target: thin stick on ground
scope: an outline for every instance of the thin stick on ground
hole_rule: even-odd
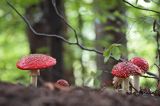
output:
[[[131,82],[129,82],[129,85],[132,87],[130,88],[135,90],[134,91],[138,93],[139,91],[133,86]]]

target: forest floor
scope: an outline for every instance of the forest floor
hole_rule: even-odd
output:
[[[76,87],[68,91],[65,91],[49,90],[43,87],[42,88],[26,87],[25,86],[12,84],[0,82],[0,106],[160,106],[160,96],[153,96],[149,94],[137,95],[138,96],[131,94],[133,95],[122,94],[113,92],[106,90],[99,90],[93,89],[86,87]]]

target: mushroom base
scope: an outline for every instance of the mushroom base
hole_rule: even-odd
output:
[[[31,81],[31,85],[37,87],[37,83],[38,75],[40,75],[40,71],[38,70],[32,70],[31,72],[30,70]]]
[[[134,76],[133,77],[133,84],[134,88],[138,91],[140,91],[139,78],[139,77],[140,76],[136,75]],[[134,89],[134,91],[135,91],[135,90]]]
[[[123,93],[129,92],[129,78],[125,78],[122,82],[122,89]]]

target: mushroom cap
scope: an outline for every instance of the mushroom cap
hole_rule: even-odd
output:
[[[141,74],[141,71],[139,67],[130,62],[121,62],[117,64],[113,67],[112,71],[112,75],[113,75],[120,78],[126,78],[130,76],[130,75]]]
[[[70,86],[68,82],[69,81],[63,80],[65,79],[61,79],[57,81],[56,84],[66,87]]]
[[[18,61],[16,65],[17,67],[18,68],[24,70],[34,70],[43,69],[51,67],[56,64],[56,59],[55,59],[50,56],[42,54],[30,54],[30,55],[23,57]]]
[[[131,62],[139,67],[143,73],[147,72],[149,68],[149,63],[147,62],[148,61],[143,58],[139,57],[135,57],[131,59],[130,62]]]

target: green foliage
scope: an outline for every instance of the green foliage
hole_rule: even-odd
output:
[[[141,87],[144,88],[149,88],[153,91],[157,90],[156,89],[157,84],[156,86],[157,81],[153,79],[147,79],[141,78]]]
[[[0,39],[1,39],[0,42],[1,49],[0,54],[1,63],[0,64],[0,80],[13,82],[17,82],[24,83],[28,82],[29,78],[27,72],[23,72],[23,71],[17,69],[16,67],[16,63],[19,58],[24,55],[28,53],[29,52],[27,47],[28,46],[26,40],[24,34],[20,32],[16,32],[18,33],[14,33],[14,35],[11,33],[5,33],[1,34]],[[26,43],[24,43],[25,41]]]
[[[104,62],[106,63],[109,59],[111,56],[117,60],[119,60],[121,56],[121,51],[120,50],[121,44],[112,44],[108,49],[104,50],[103,54],[104,58]]]
[[[16,63],[19,58],[29,53],[29,49],[27,41],[25,35],[25,30],[24,23],[16,13],[12,11],[10,7],[7,5],[5,0],[2,0],[0,3],[0,43],[0,65],[0,80],[2,81],[6,81],[16,83],[20,83],[25,84],[29,83],[29,76],[27,72],[23,71],[20,70],[16,68]],[[16,0],[9,1],[14,4],[19,11],[23,13],[23,12],[25,8],[20,6],[23,5],[24,1],[26,7],[28,2],[28,5],[30,5],[30,3],[35,3],[36,0],[27,0],[27,3],[26,1]]]

